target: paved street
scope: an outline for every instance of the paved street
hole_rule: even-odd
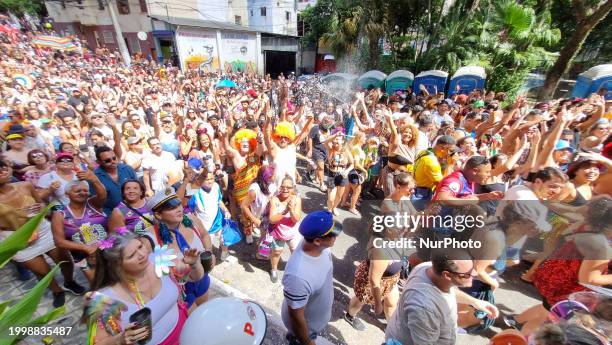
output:
[[[337,240],[332,250],[334,258],[334,277],[335,299],[332,318],[326,337],[335,344],[362,345],[378,344],[383,342],[385,324],[384,317],[376,318],[367,306],[360,315],[367,325],[365,332],[358,332],[345,322],[342,316],[352,293],[353,277],[357,262],[365,258],[367,241],[366,230],[368,220],[360,220],[345,210],[340,209],[336,220],[343,223],[344,232]],[[259,261],[254,258],[256,247],[242,243],[232,248],[239,258],[239,263],[223,263],[215,268],[214,275],[269,308],[280,312],[283,297],[281,281],[282,275],[276,284],[271,283],[268,272],[269,268],[269,261]],[[518,280],[519,274],[527,268],[523,264],[509,269],[504,275],[504,281],[495,293],[500,310],[507,312],[519,312],[539,302],[537,293],[534,287]],[[307,184],[298,186],[298,190],[302,196],[304,213],[322,209],[325,203],[325,194]],[[488,343],[487,338],[480,335],[459,335],[457,345],[484,345]],[[289,257],[288,249],[283,255],[280,271],[284,268],[284,263]]]
[[[343,320],[342,315],[352,293],[354,270],[358,261],[365,258],[366,234],[367,219],[361,221],[345,210],[339,210],[338,221],[343,223],[344,232],[337,240],[332,252],[334,257],[334,279],[335,299],[332,320],[325,336],[333,344],[366,345],[380,344],[384,340],[385,318],[376,318],[367,306],[360,315],[368,328],[363,332],[356,331]],[[242,243],[232,248],[239,262],[225,262],[214,268],[213,276],[227,284],[230,288],[213,284],[212,298],[232,294],[232,288],[258,302],[267,309],[271,321],[264,344],[269,345],[283,344],[283,331],[279,315],[283,297],[281,283],[272,284],[268,274],[269,262],[256,260],[254,256],[257,247]],[[533,287],[522,282],[517,278],[526,267],[517,265],[506,272],[500,289],[495,292],[498,307],[504,312],[516,312],[538,303],[536,291]],[[67,294],[67,314],[54,323],[75,327],[69,337],[55,338],[53,344],[84,344],[86,332],[84,326],[79,323],[81,312],[81,299]],[[11,269],[12,264],[1,270],[0,283],[0,300],[19,297],[35,284],[34,278],[24,283],[17,281]],[[325,203],[324,194],[308,185],[300,185],[298,189],[303,198],[303,206],[305,213],[321,209]],[[486,337],[479,335],[459,335],[457,345],[487,345]],[[51,297],[47,290],[37,316],[50,309]],[[40,337],[30,337],[21,344],[42,344]],[[281,272],[290,254],[286,251],[280,267]],[[79,273],[78,280],[85,285],[85,278]]]

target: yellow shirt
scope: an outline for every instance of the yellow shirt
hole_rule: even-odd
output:
[[[413,174],[417,187],[423,187],[433,189],[437,184],[443,178],[442,169],[438,159],[432,151],[424,150],[417,155],[413,169]]]

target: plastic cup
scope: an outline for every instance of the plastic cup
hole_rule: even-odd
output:
[[[200,254],[200,260],[205,272],[208,273],[212,270],[213,267],[212,258],[213,253],[210,251],[205,251]]]
[[[152,330],[151,311],[149,308],[145,307],[136,312],[130,316],[129,321],[138,324],[137,328],[147,327],[149,331],[147,338],[139,340],[135,344],[141,345],[145,345],[151,340],[152,334]]]

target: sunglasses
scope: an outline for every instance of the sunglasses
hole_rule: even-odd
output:
[[[117,157],[112,157],[110,158],[105,159],[104,158],[103,163],[109,163],[117,160]]]
[[[73,161],[73,159],[69,158],[62,158],[58,160],[57,159],[57,163],[72,163]]]
[[[96,119],[103,118],[103,116],[99,116],[95,115],[97,116],[92,116],[91,119]]]
[[[32,153],[31,156],[33,158],[41,158],[46,156],[42,153]]]
[[[463,279],[467,279],[471,277],[474,270],[474,268],[473,267],[470,271],[463,273],[451,271],[447,271],[450,273],[455,275],[459,278]]]

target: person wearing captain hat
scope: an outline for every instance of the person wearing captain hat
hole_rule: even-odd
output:
[[[163,191],[156,193],[147,203],[147,207],[152,210],[155,220],[155,224],[149,228],[147,237],[151,238],[156,246],[162,247],[166,245],[177,253],[176,265],[171,271],[177,281],[182,282],[189,276],[189,268],[181,265],[182,253],[190,249],[195,249],[200,253],[206,251],[212,253],[212,242],[209,234],[200,220],[191,214],[185,214],[181,201],[171,187]],[[199,305],[207,301],[208,297],[207,293],[210,286],[210,277],[206,273],[203,278],[196,282],[185,282],[185,301],[188,307]],[[214,254],[212,258],[214,264]]]
[[[314,344],[318,334],[324,330],[330,320],[334,296],[333,285],[333,266],[330,248],[334,245],[336,238],[342,231],[341,227],[334,221],[332,213],[325,211],[314,211],[303,218],[298,231],[304,238],[287,263],[282,282],[283,284],[284,299],[281,312],[283,322],[288,330],[287,337],[290,344]]]

